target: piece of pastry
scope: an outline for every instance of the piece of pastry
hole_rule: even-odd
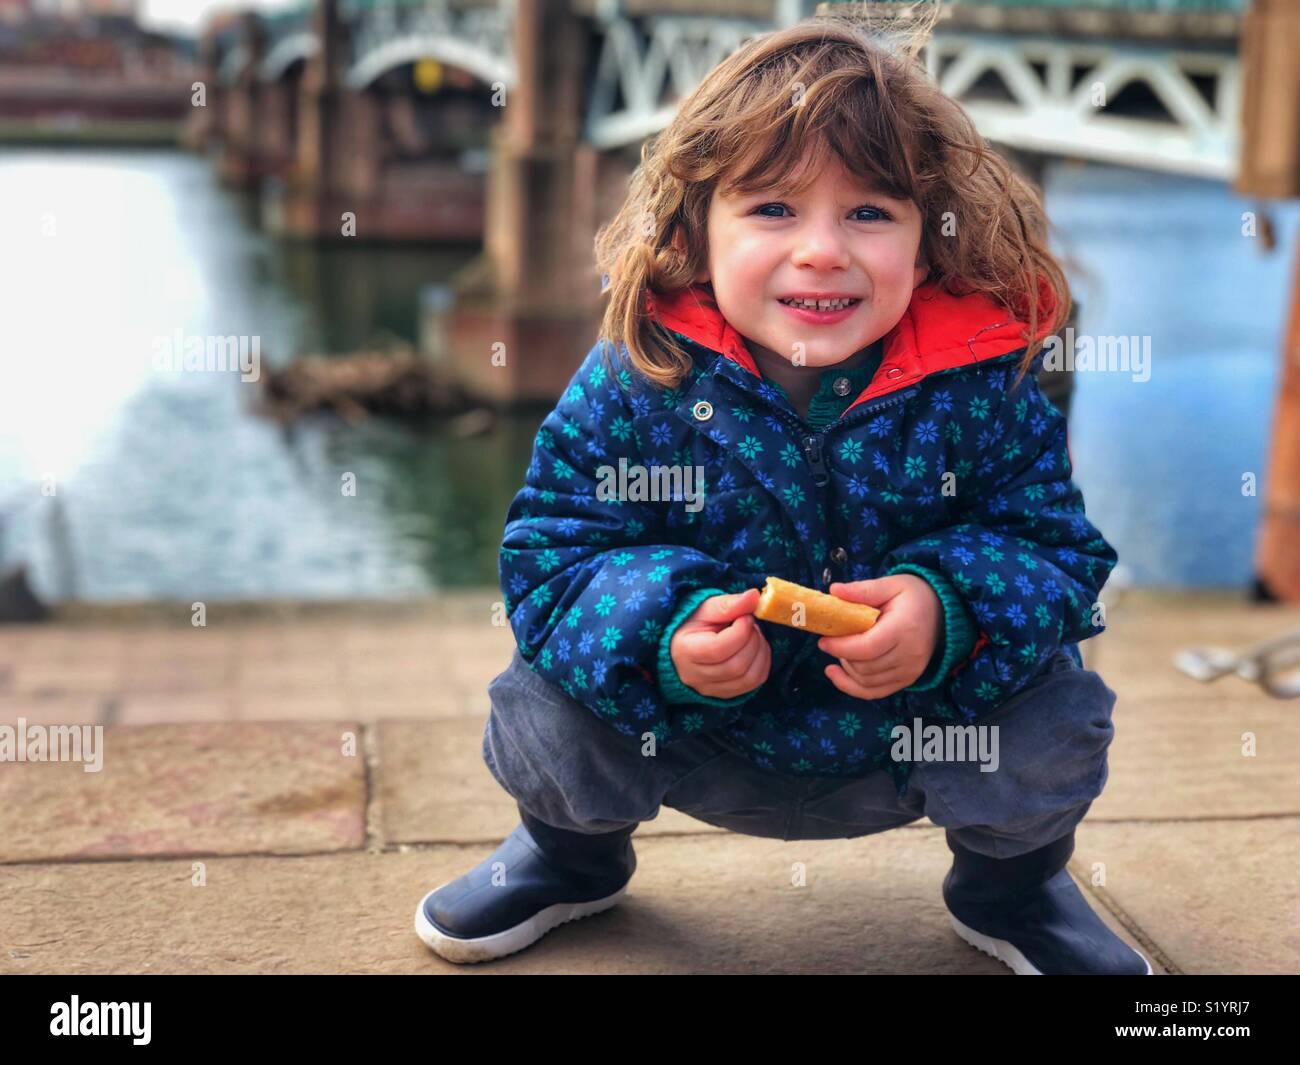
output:
[[[768,576],[755,615],[759,619],[770,621],[822,635],[833,636],[857,634],[871,629],[882,611],[864,604],[853,603],[819,591],[776,577]],[[802,618],[796,609],[802,605]]]

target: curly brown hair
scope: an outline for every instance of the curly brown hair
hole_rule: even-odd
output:
[[[827,151],[833,151],[850,172],[876,182],[886,194],[915,201],[922,216],[921,252],[931,269],[928,280],[954,295],[984,293],[1028,326],[1017,385],[1047,338],[1065,325],[1071,300],[1065,272],[1047,246],[1048,221],[1039,192],[987,145],[960,104],[941,92],[918,58],[939,11],[933,3],[928,17],[885,31],[837,16],[820,16],[751,39],[712,70],[680,104],[672,122],[643,148],[623,207],[596,235],[596,261],[607,280],[601,337],[616,348],[623,344],[635,368],[659,385],[675,389],[691,368],[691,358],[677,340],[647,314],[647,293],[668,295],[689,287],[708,262],[706,239],[710,199],[721,182],[722,193],[750,193],[789,179],[807,150],[813,155],[800,186],[811,183]]]

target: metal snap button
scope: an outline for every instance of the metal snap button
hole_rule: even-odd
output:
[[[904,371],[898,367],[893,367],[888,370],[886,376],[892,379],[896,378],[902,375]]]
[[[831,561],[837,564],[843,564],[847,559],[847,553],[845,549],[841,547],[837,547],[831,551]]]
[[[849,393],[851,386],[851,381],[846,377],[842,376],[835,379],[832,386],[834,393],[841,397],[845,396]]]
[[[713,409],[712,404],[707,401],[701,400],[695,404],[692,410],[693,415],[697,420],[704,421],[709,420],[713,414]]]
[[[828,567],[824,569],[822,578],[825,585],[829,586],[833,579],[833,574],[831,569]]]

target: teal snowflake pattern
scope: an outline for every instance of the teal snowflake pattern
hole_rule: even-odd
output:
[[[713,344],[728,332],[716,308],[701,302],[675,323],[692,363],[683,378],[667,389],[643,377],[622,348],[604,342],[591,350],[534,436],[524,481],[507,513],[499,559],[502,600],[520,655],[534,673],[625,737],[652,735],[666,747],[690,736],[727,731],[729,744],[762,769],[793,776],[851,777],[887,767],[898,783],[907,776],[889,757],[889,727],[917,716],[936,721],[978,721],[1035,680],[1050,656],[1103,630],[1090,611],[1118,556],[1087,517],[1070,473],[1065,421],[1031,376],[1014,381],[1021,351],[984,343],[973,357],[965,341],[982,327],[1005,325],[1003,312],[974,302],[947,318],[959,297],[947,296],[910,307],[920,322],[907,344],[924,337],[917,375],[858,404],[850,396],[829,420],[798,418],[778,388]],[[815,635],[759,621],[772,655],[767,681],[731,700],[694,698],[660,662],[676,625],[706,597],[758,588],[773,575],[823,590],[827,580],[866,580],[896,572],[922,577],[941,595],[948,670],[932,659],[921,676],[937,681],[923,692],[913,686],[878,700],[855,699],[830,684]],[[708,497],[602,499],[597,470],[622,460],[633,466],[707,470]],[[825,460],[818,466],[804,457],[808,431],[817,432]],[[712,405],[712,416],[702,421],[692,412],[701,399]]]

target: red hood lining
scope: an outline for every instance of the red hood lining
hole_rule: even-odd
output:
[[[1027,324],[980,292],[956,297],[932,282],[917,287],[902,318],[884,337],[883,358],[874,378],[849,408],[863,401],[912,384],[930,374],[1004,355],[1026,347],[1023,337]],[[710,289],[700,284],[666,295],[647,293],[647,312],[662,325],[729,359],[761,379],[762,375],[741,336],[722,315]],[[1041,285],[1039,338],[1045,337],[1054,302],[1049,287]],[[888,371],[897,367],[904,372],[888,378]]]

